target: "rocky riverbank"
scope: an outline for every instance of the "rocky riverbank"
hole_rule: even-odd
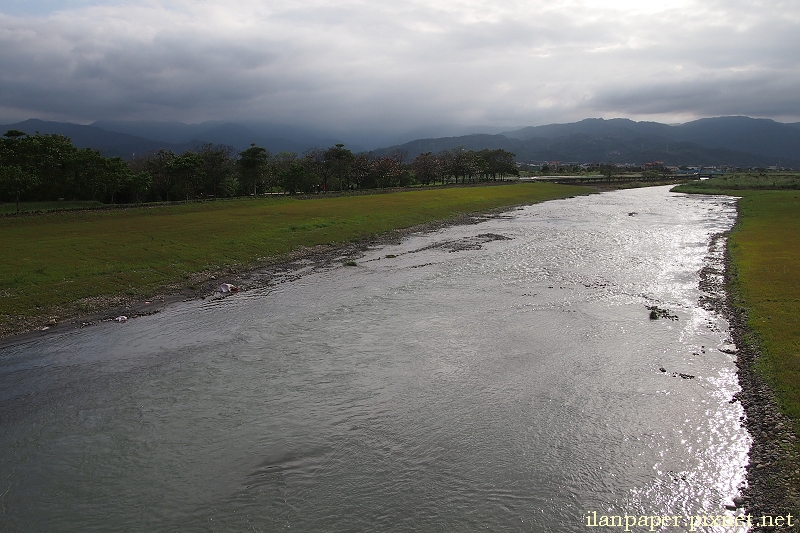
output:
[[[747,312],[739,300],[736,291],[736,269],[727,247],[727,235],[718,235],[713,239],[710,248],[711,255],[721,252],[722,265],[711,265],[705,268],[701,274],[700,289],[710,296],[703,303],[714,307],[728,319],[732,341],[736,348],[738,378],[741,388],[731,401],[740,401],[746,414],[741,421],[753,438],[749,455],[750,460],[747,470],[747,485],[734,503],[747,514],[752,515],[754,527],[751,531],[800,531],[800,459],[798,439],[793,430],[793,422],[779,410],[773,391],[758,371],[760,352],[758,340],[748,326]],[[785,525],[780,527],[760,526],[762,516],[785,517],[790,514],[794,518],[792,527]]]

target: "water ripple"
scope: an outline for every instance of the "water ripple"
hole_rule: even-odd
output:
[[[0,431],[1,529],[12,531],[198,531],[202,530],[399,531],[585,531],[585,513],[720,514],[743,482],[750,439],[739,423],[741,405],[728,403],[738,388],[732,356],[719,350],[728,342],[727,323],[700,300],[711,295],[698,289],[699,271],[711,261],[710,236],[728,229],[736,216],[732,201],[719,197],[687,197],[652,187],[538,204],[478,224],[412,236],[400,244],[369,250],[356,268],[317,269],[293,281],[259,291],[174,306],[157,315],[45,338],[0,350]],[[650,320],[647,305],[666,309],[677,320]]]

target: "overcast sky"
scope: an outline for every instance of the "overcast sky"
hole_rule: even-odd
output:
[[[186,122],[253,119],[326,128],[400,131],[443,124],[508,127],[575,121],[590,117],[619,117],[675,123],[710,116],[745,115],[800,122],[800,3],[796,0],[523,0],[364,0],[209,0],[205,1],[3,0],[0,4],[0,123],[33,118],[88,123],[98,119],[176,120]]]

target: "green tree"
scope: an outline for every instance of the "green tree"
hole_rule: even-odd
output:
[[[325,156],[325,150],[314,148],[303,153],[303,163],[308,173],[316,176],[323,192],[327,192],[331,186],[330,182],[333,175],[333,167],[327,163]]]
[[[372,161],[369,154],[362,153],[355,156],[350,168],[350,178],[352,183],[355,188],[365,188],[371,172],[372,166]]]
[[[599,169],[600,173],[604,175],[608,179],[610,180],[612,176],[617,173],[617,169],[616,165],[612,164],[600,164]]]
[[[144,171],[135,172],[131,171],[130,174],[130,178],[127,183],[127,191],[134,202],[138,203],[142,201],[142,199],[153,186],[152,178],[148,172]]]
[[[248,190],[253,190],[252,194],[256,195],[258,190],[258,186],[263,184],[265,176],[269,166],[270,154],[265,148],[256,146],[253,142],[250,148],[239,153],[240,158],[238,162],[239,172],[241,177],[242,185]]]
[[[377,158],[373,159],[370,174],[367,181],[367,188],[381,188],[399,186],[402,173],[402,169],[396,158],[389,156],[382,156]]]
[[[460,175],[462,178],[462,184],[466,176],[470,172],[471,156],[463,147],[460,146],[446,152],[446,159],[448,166],[448,174],[453,176],[456,184]]]
[[[317,168],[316,164],[307,156],[300,160],[295,152],[282,152],[275,155],[273,159],[274,174],[280,187],[286,192],[290,194],[295,194],[299,192],[310,193],[319,183],[318,176],[313,172]]]
[[[59,135],[42,135],[38,133],[32,136],[16,130],[9,130],[2,140],[2,165],[18,165],[25,174],[37,177],[39,181],[35,191],[28,191],[35,197],[43,199],[54,199],[65,196],[76,189],[72,170],[74,157],[78,151],[72,144],[69,138]]]
[[[0,166],[0,192],[5,196],[15,198],[17,211],[20,212],[20,197],[35,189],[39,183],[38,177],[32,174],[25,172],[19,165],[12,165],[6,166]]]
[[[72,190],[75,197],[84,198],[101,201],[105,198],[111,184],[107,181],[108,179],[105,159],[96,151],[87,148],[78,151],[74,154],[71,161],[72,175]]]
[[[488,150],[489,149],[480,151],[481,157],[486,161],[487,165],[486,170],[487,176],[491,176],[494,181],[499,177],[502,181],[506,175],[519,175],[519,171],[515,162],[515,154],[504,149]]]
[[[135,175],[121,158],[104,158],[103,171],[106,195],[111,204],[115,202],[115,198],[119,193],[123,193],[130,188]]]
[[[173,175],[172,187],[174,192],[188,200],[197,196],[197,192],[203,177],[203,162],[199,155],[191,151],[187,151],[181,155],[176,157],[169,162],[168,169]]]
[[[16,139],[18,138],[27,136],[28,134],[19,130],[17,130],[11,129],[13,130],[8,130],[4,135],[4,137],[11,139]]]
[[[204,177],[202,194],[215,197],[222,195],[227,196],[235,193],[236,186],[235,177],[236,162],[234,158],[234,148],[227,145],[213,145],[209,143],[205,143],[197,147],[196,152],[202,161],[201,169]]]
[[[441,170],[441,161],[429,151],[418,155],[411,164],[417,181],[425,185],[427,185],[436,180]]]
[[[157,200],[163,199],[169,201],[170,195],[172,188],[173,174],[170,168],[170,164],[177,156],[173,151],[161,149],[156,153],[150,153],[145,158],[145,166],[146,170],[150,175],[152,180],[154,196]]]
[[[655,180],[660,179],[661,175],[658,171],[654,170],[645,170],[647,171],[642,172],[642,178],[646,180]]]
[[[336,179],[340,190],[351,187],[351,171],[355,158],[354,154],[342,144],[337,144],[328,149],[322,154],[323,158],[323,165],[325,166],[326,174]]]

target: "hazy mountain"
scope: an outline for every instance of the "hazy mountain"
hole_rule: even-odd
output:
[[[201,133],[224,123],[222,122],[206,122],[199,124],[186,124],[174,121],[169,122],[149,121],[123,121],[99,120],[90,125],[107,131],[127,134],[143,138],[178,144],[187,143],[201,137]]]
[[[335,135],[329,135],[305,128],[264,123],[232,123],[212,121],[195,124],[185,124],[178,122],[134,121],[121,121],[99,120],[91,125],[110,131],[135,135],[140,137],[174,143],[185,143],[196,144],[200,142],[231,145],[238,150],[244,150],[253,143],[266,148],[274,153],[285,151],[303,152],[311,148],[328,147],[344,141]],[[350,143],[350,148],[359,151],[363,148]]]
[[[424,152],[436,152],[457,147],[474,150],[502,148],[515,153],[517,161],[530,162],[553,161],[582,163],[599,162],[640,164],[647,161],[659,160],[668,165],[731,165],[743,167],[764,167],[778,164],[776,158],[722,148],[710,148],[691,142],[671,140],[651,135],[610,134],[596,135],[575,133],[567,135],[550,137],[535,137],[525,140],[508,137],[504,135],[473,135],[432,139],[422,139],[376,151],[375,154],[388,154],[395,150],[407,151],[407,161]],[[793,167],[800,167],[800,157],[794,158],[782,158],[780,164]]]
[[[299,139],[269,137],[270,128],[260,132],[239,124],[216,122],[189,125],[177,122],[141,122],[99,121],[89,125],[44,121],[31,119],[19,123],[3,125],[3,133],[10,129],[16,129],[32,135],[38,131],[43,134],[57,134],[69,137],[76,147],[96,149],[106,156],[130,159],[134,154],[141,155],[161,149],[172,150],[177,153],[182,153],[204,143],[232,145],[236,150],[244,150],[253,143],[266,148],[271,152],[292,151],[301,153],[311,148],[329,147],[341,141],[300,135]],[[355,151],[362,151],[359,146],[349,145]]]
[[[502,132],[504,136],[525,140],[536,138],[555,138],[578,134],[593,136],[614,135],[626,137],[632,135],[643,135],[669,137],[672,126],[654,122],[637,122],[627,119],[585,119],[576,123],[556,124],[524,128],[517,130]]]
[[[674,125],[618,119],[588,119],[573,123],[529,127],[498,134],[483,133],[468,135],[420,138],[407,142],[395,142],[392,147],[375,149],[379,155],[397,149],[407,150],[409,159],[426,151],[437,152],[459,146],[469,149],[501,148],[514,152],[520,161],[539,161],[639,163],[659,159],[670,165],[695,164],[717,165],[728,164],[745,167],[778,165],[800,167],[800,123],[784,124],[770,120],[745,117],[719,117]],[[356,153],[364,149],[355,140],[362,140],[367,147],[374,147],[380,140],[409,138],[414,132],[398,135],[381,132],[325,132],[302,127],[259,123],[206,122],[198,124],[171,122],[99,121],[89,126],[36,120],[6,125],[5,129],[17,129],[30,133],[56,133],[70,137],[76,146],[95,148],[105,155],[130,158],[132,154],[142,154],[162,148],[181,153],[204,142],[230,145],[241,151],[254,143],[276,153],[282,151],[302,152],[311,148],[325,148],[341,142]],[[458,130],[453,125],[416,132]]]
[[[652,122],[636,122],[626,119],[589,119],[574,123],[531,127],[505,132],[506,136],[523,140],[544,139],[561,139],[576,135],[584,135],[594,138],[598,144],[613,148],[609,151],[635,152],[635,145],[639,142],[640,152],[654,152],[668,154],[677,149],[677,143],[693,143],[700,148],[690,150],[699,157],[715,159],[727,152],[740,152],[760,156],[758,162],[751,165],[787,165],[800,159],[800,124],[785,124],[766,119],[733,116],[703,119],[679,125],[668,125]],[[716,149],[714,153],[699,149]],[[595,156],[602,157],[602,153],[594,152]],[[681,144],[684,151],[689,145]],[[738,160],[751,160],[737,156]],[[568,150],[571,155],[576,150]],[[663,158],[672,159],[668,155]]]
[[[121,157],[128,160],[135,154],[142,155],[151,151],[156,151],[163,148],[180,153],[192,148],[193,143],[170,143],[159,140],[149,139],[127,134],[109,131],[93,126],[30,119],[22,122],[2,126],[3,132],[14,129],[33,135],[38,132],[42,134],[57,134],[69,137],[77,148],[91,148],[99,151],[107,157]]]
[[[747,117],[734,116],[698,120],[675,127],[677,140],[694,142],[706,147],[727,149],[758,154],[776,159],[800,159],[800,129],[768,119],[755,119]],[[776,160],[772,165],[780,163]]]
[[[177,122],[99,120],[91,124],[105,130],[174,143],[186,143],[200,139],[208,142],[234,145],[239,149],[245,149],[253,142],[274,152],[285,150],[302,152],[310,148],[326,148],[341,142],[354,152],[366,151],[403,143],[416,139],[461,135],[477,133],[501,133],[505,128],[486,126],[465,126],[449,124],[418,128],[400,133],[372,130],[329,131],[299,126],[250,121],[239,121],[235,123],[212,121],[195,124],[185,124]],[[231,133],[227,138],[224,133]]]

